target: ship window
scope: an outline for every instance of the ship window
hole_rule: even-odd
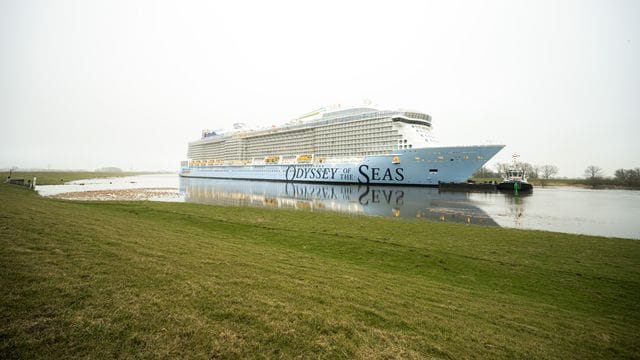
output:
[[[412,148],[412,144],[411,145],[410,143],[409,148]]]

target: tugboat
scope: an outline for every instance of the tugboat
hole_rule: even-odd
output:
[[[514,154],[512,157],[513,159],[513,163],[508,169],[506,173],[503,177],[503,181],[497,185],[497,189],[501,191],[514,191],[515,193],[522,192],[530,192],[533,190],[533,186],[529,183],[527,179],[527,175],[523,167],[517,162],[518,154]]]

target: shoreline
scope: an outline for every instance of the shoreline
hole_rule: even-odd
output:
[[[86,201],[171,201],[171,199],[177,200],[180,196],[176,188],[155,187],[153,188],[119,189],[103,190],[76,191],[54,194],[55,195],[41,196],[55,199],[71,200]]]
[[[209,357],[250,357],[258,353],[267,357],[382,358],[402,354],[415,358],[443,357],[450,358],[632,358],[640,356],[640,345],[635,334],[640,333],[640,243],[633,240],[398,219],[262,208],[241,208],[186,203],[66,201],[41,197],[25,188],[1,184],[0,199],[9,210],[0,217],[0,277],[6,296],[0,297],[4,318],[0,331],[5,340],[0,346],[0,356],[7,358],[63,357]]]

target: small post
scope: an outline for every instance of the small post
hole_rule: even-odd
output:
[[[32,183],[32,189],[35,189],[36,185],[36,183],[37,177],[34,177]]]

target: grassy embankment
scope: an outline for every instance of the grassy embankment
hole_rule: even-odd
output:
[[[66,171],[62,172],[58,171],[42,171],[34,172],[14,171],[12,174],[12,178],[23,178],[27,180],[33,179],[33,176],[37,178],[36,185],[56,185],[71,181],[77,180],[97,178],[118,177],[150,174],[142,172],[101,172],[79,171]],[[0,173],[3,182],[9,175],[9,171]]]
[[[382,218],[353,217],[338,214],[148,202],[74,202],[42,198],[25,188],[0,184],[0,248],[0,358],[135,357],[397,358],[639,358],[640,350],[640,241]]]
[[[640,186],[625,184],[621,184],[612,179],[601,179],[596,182],[595,183],[587,179],[527,179],[534,187],[555,186],[570,186],[601,189],[627,189],[636,190],[640,189]],[[472,178],[471,180],[477,183],[490,182],[501,182],[503,178]]]

